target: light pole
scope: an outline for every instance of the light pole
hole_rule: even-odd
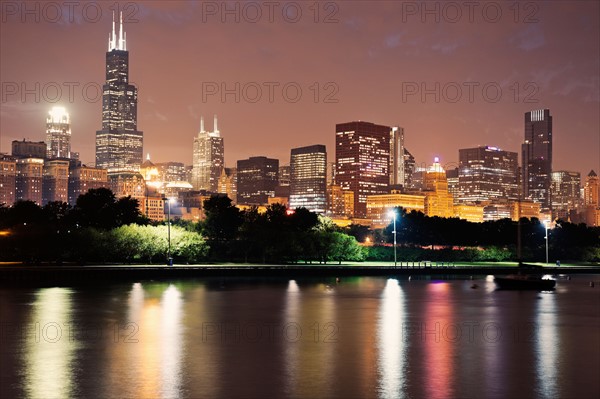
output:
[[[545,233],[546,252],[546,265],[548,265],[549,261],[549,257],[548,238],[548,221],[546,220],[544,221]]]
[[[397,242],[396,221],[396,217],[397,215],[395,209],[394,209],[389,212],[389,216],[393,218],[393,233],[394,239],[393,243],[394,249],[394,267],[398,266],[397,265],[397,253],[396,246]]]
[[[162,198],[167,202],[168,206],[168,218],[167,222],[168,230],[168,243],[167,260],[167,264],[168,266],[172,266],[171,248],[171,244],[170,223],[171,203],[171,198]]]

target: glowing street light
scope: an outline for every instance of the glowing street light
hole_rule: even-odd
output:
[[[396,220],[397,214],[394,208],[388,212],[388,214],[393,220],[393,232],[394,240],[393,244],[394,248],[394,265],[396,268],[397,264],[397,252],[396,247],[397,241],[396,236],[397,238],[396,224]]]

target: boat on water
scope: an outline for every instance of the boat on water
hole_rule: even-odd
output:
[[[553,279],[544,277],[543,268],[539,266],[519,264],[517,273],[504,276],[494,276],[494,281],[499,289],[510,289],[523,290],[527,289],[534,290],[551,290],[555,288],[557,282]]]

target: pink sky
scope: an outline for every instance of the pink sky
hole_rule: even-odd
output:
[[[437,154],[445,165],[457,161],[458,149],[485,144],[520,153],[525,112],[549,107],[554,119],[554,170],[574,170],[587,174],[590,169],[600,169],[600,3],[595,1],[507,2],[475,2],[472,14],[463,1],[447,7],[448,2],[350,1],[317,3],[318,17],[313,2],[230,2],[144,1],[124,3],[130,65],[130,78],[139,88],[138,128],[144,132],[144,150],[155,162],[170,161],[192,162],[192,139],[198,130],[200,114],[205,116],[207,128],[212,128],[212,114],[219,114],[219,129],[225,141],[226,166],[234,166],[236,160],[262,154],[288,163],[291,147],[325,143],[331,162],[334,158],[335,123],[360,120],[405,127],[406,146],[420,163],[430,163]],[[22,2],[2,2],[0,26],[0,73],[2,85],[0,152],[10,152],[10,142],[16,139],[45,140],[45,115],[53,105],[66,106],[72,117],[72,147],[85,163],[93,163],[95,131],[101,127],[101,99],[86,101],[81,88],[88,83],[90,96],[94,98],[94,86],[103,84],[105,56],[111,23],[111,1],[76,6],[71,14],[65,2],[61,14],[39,2],[27,2],[31,14],[24,14]],[[220,95],[207,95],[203,87],[225,84],[232,89],[238,81],[242,90],[239,103],[229,94],[223,103]],[[424,85],[433,90],[438,83],[441,97],[409,95],[405,89]],[[294,103],[285,100],[281,88],[288,83],[288,95],[294,96],[294,87],[302,88],[302,97]],[[40,102],[31,94],[22,97],[22,85],[33,90],[38,83]],[[221,13],[223,7],[239,7],[239,16]],[[262,99],[252,104],[256,84],[262,87]],[[55,85],[62,87],[58,103],[45,101],[57,96]],[[266,81],[276,84],[272,103]],[[80,84],[69,99],[69,82]],[[334,91],[335,104],[324,101]],[[299,9],[302,13],[297,23],[291,22]],[[469,100],[469,85],[473,85],[473,99]],[[96,10],[102,12],[98,21],[94,21]],[[275,10],[270,21],[269,6]],[[456,87],[463,95],[457,99]]]

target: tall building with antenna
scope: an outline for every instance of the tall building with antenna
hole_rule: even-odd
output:
[[[129,82],[129,54],[126,48],[126,34],[123,30],[123,21],[122,12],[120,16],[118,36],[115,30],[115,19],[113,14],[112,32],[109,36],[106,58],[106,82],[103,86],[102,115],[102,129],[96,132],[96,166],[108,170],[109,177],[123,173],[137,172],[143,160],[143,132],[137,130],[137,105],[138,99],[137,88]]]
[[[217,117],[215,114],[214,119],[213,132],[206,131],[204,127],[204,120],[201,116],[200,130],[193,143],[193,156],[192,185],[195,190],[207,190],[215,193],[219,191],[218,185],[222,170],[224,166],[224,143],[217,126]]]

